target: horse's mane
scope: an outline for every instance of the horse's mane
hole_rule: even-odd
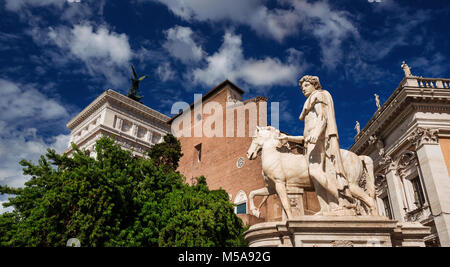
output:
[[[262,127],[262,129],[266,129],[272,132],[274,132],[278,135],[276,136],[279,136],[281,132],[280,131],[280,130],[272,126],[265,126],[267,127]]]

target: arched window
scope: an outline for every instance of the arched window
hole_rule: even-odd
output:
[[[238,214],[247,214],[247,197],[246,193],[242,190],[240,190],[236,196],[234,202],[235,206],[236,205],[235,209],[235,213]]]

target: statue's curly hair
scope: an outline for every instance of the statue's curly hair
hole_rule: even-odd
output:
[[[307,81],[308,82],[309,82],[314,86],[316,90],[322,90],[322,86],[321,86],[318,76],[306,75],[302,77],[299,82],[299,85],[302,86],[303,82]]]

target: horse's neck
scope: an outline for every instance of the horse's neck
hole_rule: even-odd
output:
[[[279,153],[276,148],[275,144],[273,144],[272,142],[268,142],[263,144],[261,156],[263,163],[266,159],[267,160],[271,161],[279,158]]]

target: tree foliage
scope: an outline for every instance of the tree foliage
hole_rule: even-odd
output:
[[[154,164],[159,167],[162,166],[169,170],[175,170],[178,168],[178,164],[179,160],[183,155],[181,152],[181,144],[172,134],[164,135],[164,143],[159,143],[154,145],[149,152],[149,156],[153,159]]]
[[[185,178],[175,170],[181,155],[179,143],[174,137],[165,137],[165,142],[155,146],[148,154],[158,156],[154,160],[147,157],[139,158],[133,157],[131,152],[123,150],[111,138],[103,137],[96,142],[96,158],[90,157],[89,152],[79,150],[75,145],[72,157],[57,154],[54,150],[49,150],[36,165],[24,160],[20,162],[26,175],[30,175],[31,179],[21,188],[0,187],[0,193],[14,194],[5,205],[14,207],[14,211],[0,214],[0,246],[65,246],[68,239],[77,237],[83,246],[244,246],[242,235],[243,230],[242,221],[233,213],[233,205],[229,202],[227,193],[223,190],[209,190],[204,177],[197,178],[197,184],[192,186],[185,183]]]

